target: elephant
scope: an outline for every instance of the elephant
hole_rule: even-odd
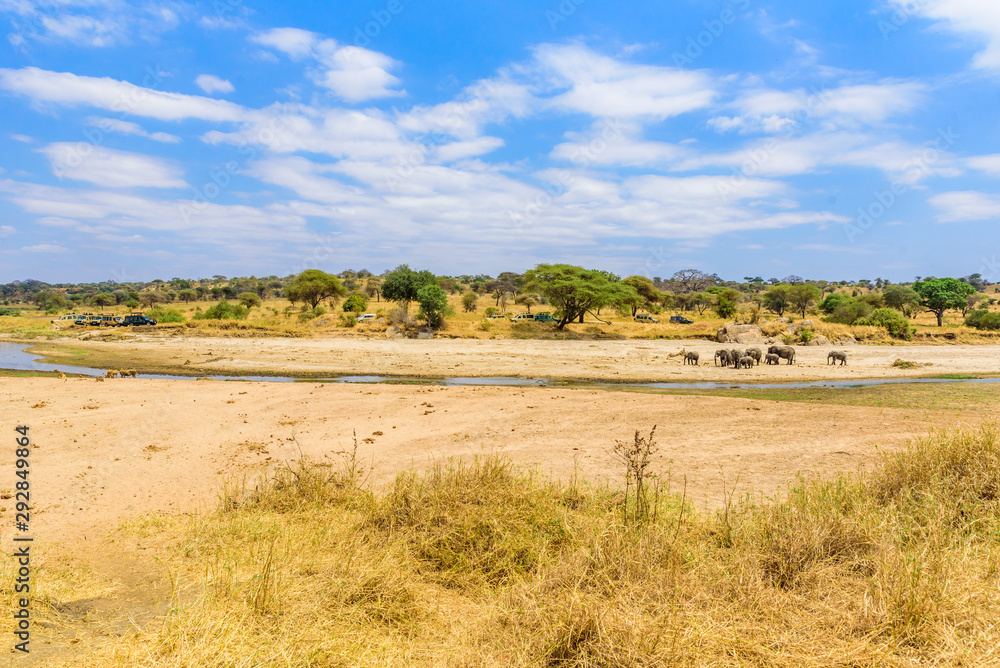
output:
[[[730,362],[734,368],[739,368],[741,359],[744,355],[743,351],[736,349],[732,349],[730,352]]]
[[[774,364],[778,364],[780,359],[778,355],[771,353],[767,353],[764,358],[765,360],[765,364],[771,365]]]
[[[773,345],[768,348],[768,353],[777,355],[780,358],[787,359],[789,364],[794,364],[795,350],[792,346],[779,346]]]
[[[755,360],[756,364],[759,365],[762,357],[762,351],[758,348],[750,348],[745,351],[745,355],[751,357]]]
[[[846,352],[840,351],[831,351],[828,355],[828,364],[834,364],[835,366],[838,359],[841,363],[841,366],[845,365],[847,361],[847,356]]]
[[[739,361],[739,368],[752,368],[755,361],[753,357],[749,356],[743,356]]]
[[[728,366],[729,360],[729,353],[727,350],[721,349],[715,351],[714,361],[717,366],[720,362],[722,367]]]
[[[699,353],[691,351],[684,353],[684,358],[683,362],[686,366],[686,364],[698,365],[699,357]]]

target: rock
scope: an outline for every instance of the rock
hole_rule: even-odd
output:
[[[392,326],[386,329],[385,336],[388,339],[396,339],[405,338],[404,334],[401,333],[398,327]]]
[[[857,345],[857,340],[852,336],[847,336],[849,337],[839,339],[834,343],[839,346],[846,345]]]
[[[717,333],[717,342],[724,343],[755,344],[766,342],[763,332],[759,326],[755,325],[741,325],[731,324],[719,329]]]
[[[418,331],[417,338],[420,339],[433,339],[435,336],[435,331],[431,329],[427,328],[423,328]]]
[[[828,338],[822,335],[818,335],[808,341],[805,345],[812,346],[830,345],[830,342]]]
[[[781,323],[789,323],[790,321],[788,318],[784,317],[779,317],[774,320],[774,322]]]
[[[814,327],[814,321],[807,319],[795,323],[794,327],[797,329],[810,328],[810,329]]]

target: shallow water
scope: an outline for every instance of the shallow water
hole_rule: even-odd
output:
[[[925,383],[1000,383],[1000,378],[951,379],[947,378],[898,378],[770,383],[694,382],[616,382],[584,379],[574,380],[504,377],[445,377],[441,378],[364,375],[346,375],[321,378],[302,378],[286,376],[216,375],[199,377],[228,381],[301,382],[396,384],[411,384],[453,386],[575,387],[638,387],[656,389],[794,389],[818,387],[843,389],[892,384]],[[31,345],[23,344],[0,343],[0,368],[12,370],[47,371],[60,370],[71,373],[96,377],[105,375],[105,370],[79,366],[57,365],[40,362],[40,358],[24,351]],[[142,378],[189,380],[195,380],[195,376],[143,373]]]

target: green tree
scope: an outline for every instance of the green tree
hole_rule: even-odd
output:
[[[104,292],[106,293],[99,293],[90,298],[90,302],[94,305],[99,307],[103,311],[104,306],[109,306],[117,304],[117,300],[113,294]]]
[[[196,314],[193,319],[214,319],[221,320],[226,319],[241,320],[245,318],[250,311],[243,306],[232,304],[225,300],[222,300],[204,312]]]
[[[353,294],[346,299],[343,306],[343,312],[349,312],[360,313],[365,311],[367,308],[367,300],[361,294]]]
[[[448,302],[447,292],[434,282],[421,286],[416,295],[416,300],[421,305],[417,317],[425,320],[430,327],[435,328],[440,327],[444,320],[444,316],[452,314]]]
[[[938,327],[943,325],[943,313],[949,309],[962,309],[966,304],[967,298],[977,293],[974,287],[957,279],[945,277],[947,278],[929,278],[923,281],[918,281],[914,284],[913,288],[920,298],[920,306],[935,314],[937,318]]]
[[[383,278],[376,276],[370,276],[366,280],[365,291],[370,297],[375,296],[378,303],[380,301]]]
[[[515,304],[525,307],[529,314],[532,306],[538,304],[538,299],[537,295],[526,293],[522,293],[515,298]]]
[[[904,316],[908,318],[912,317],[914,308],[920,304],[920,296],[911,288],[899,285],[889,285],[883,291],[883,300],[886,306],[900,311]]]
[[[622,283],[633,288],[640,299],[632,301],[631,308],[631,315],[634,317],[640,308],[649,310],[652,305],[662,302],[665,294],[658,289],[650,278],[638,275],[634,275],[624,279]]]
[[[471,291],[464,294],[462,298],[462,304],[465,312],[475,312],[478,298],[477,293]]]
[[[125,303],[126,307],[131,310],[133,310],[139,307],[140,303],[137,299],[129,298]]]
[[[144,292],[140,294],[139,301],[141,305],[147,308],[151,307],[156,304],[164,301],[164,298],[158,292]]]
[[[714,308],[716,313],[719,317],[727,320],[735,316],[738,310],[736,302],[733,301],[724,296],[718,297]]]
[[[800,312],[804,319],[807,309],[822,298],[822,291],[814,285],[807,283],[799,283],[791,286],[788,291],[790,305]]]
[[[762,305],[767,309],[775,313],[780,317],[791,305],[791,299],[790,290],[792,286],[787,284],[779,284],[766,291],[762,296]]]
[[[301,302],[309,304],[314,310],[322,300],[327,299],[332,301],[344,296],[347,292],[338,278],[332,275],[317,269],[310,269],[302,272],[291,281],[286,289],[286,296],[292,303]]]
[[[177,294],[178,298],[187,303],[197,298],[197,292],[193,289],[188,288],[180,290]]]
[[[255,292],[246,291],[248,292],[239,293],[238,298],[242,306],[248,309],[260,306],[262,302],[260,296]]]
[[[384,277],[381,289],[381,293],[387,300],[397,302],[407,309],[410,302],[416,300],[418,291],[426,285],[437,285],[437,278],[430,272],[425,270],[421,271],[415,271],[405,264],[399,266]]]
[[[613,281],[603,272],[565,264],[541,264],[524,274],[526,285],[539,292],[558,310],[560,317],[556,327],[563,329],[565,325],[576,319],[582,319],[586,312],[611,304],[624,303],[632,294],[636,294],[634,289],[618,281]]]

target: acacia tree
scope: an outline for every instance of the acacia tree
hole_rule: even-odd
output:
[[[560,317],[556,327],[562,329],[569,323],[577,319],[581,321],[586,313],[606,305],[623,303],[636,294],[634,289],[618,281],[612,281],[606,273],[596,270],[588,270],[581,267],[564,264],[541,264],[525,273],[525,285],[541,293],[558,310]]]
[[[381,292],[387,299],[401,304],[404,308],[408,308],[410,302],[416,300],[418,291],[423,287],[430,284],[437,285],[437,278],[430,272],[425,270],[419,271],[412,270],[409,266],[404,264],[399,266],[385,276],[381,288]]]
[[[914,284],[913,288],[920,297],[920,305],[936,315],[938,327],[943,326],[943,313],[949,309],[961,309],[965,307],[968,298],[977,292],[974,287],[957,279],[956,278],[929,278],[924,281],[918,281]]]
[[[323,299],[335,300],[343,297],[347,292],[337,277],[317,269],[310,269],[302,272],[291,281],[286,289],[286,296],[293,304],[300,301],[309,304],[314,310]]]
[[[255,292],[248,291],[239,294],[238,297],[242,306],[248,309],[262,305],[261,297]]]
[[[631,314],[634,318],[639,308],[644,308],[648,310],[652,305],[663,301],[664,297],[664,293],[657,289],[654,283],[650,278],[644,276],[636,275],[625,278],[622,282],[626,285],[632,287],[640,298],[632,301],[629,305],[631,308]]]
[[[197,292],[193,289],[188,288],[180,290],[177,294],[178,298],[187,303],[197,298]]]
[[[90,302],[97,306],[103,311],[104,306],[108,306],[117,304],[117,298],[111,293],[99,293],[90,298]]]
[[[475,292],[469,291],[462,296],[462,304],[465,312],[474,312],[476,309],[478,297]]]
[[[789,293],[792,286],[785,284],[779,284],[770,289],[762,295],[762,305],[769,310],[777,314],[779,317],[783,315],[784,311],[790,307],[791,303],[791,297]]]
[[[914,307],[920,304],[920,296],[911,288],[898,285],[890,285],[885,288],[882,294],[883,300],[886,306],[900,311],[905,317],[910,318],[913,314]]]
[[[798,283],[790,286],[788,292],[790,305],[800,312],[804,319],[807,309],[819,300],[822,296],[822,291],[814,285],[806,283]]]

